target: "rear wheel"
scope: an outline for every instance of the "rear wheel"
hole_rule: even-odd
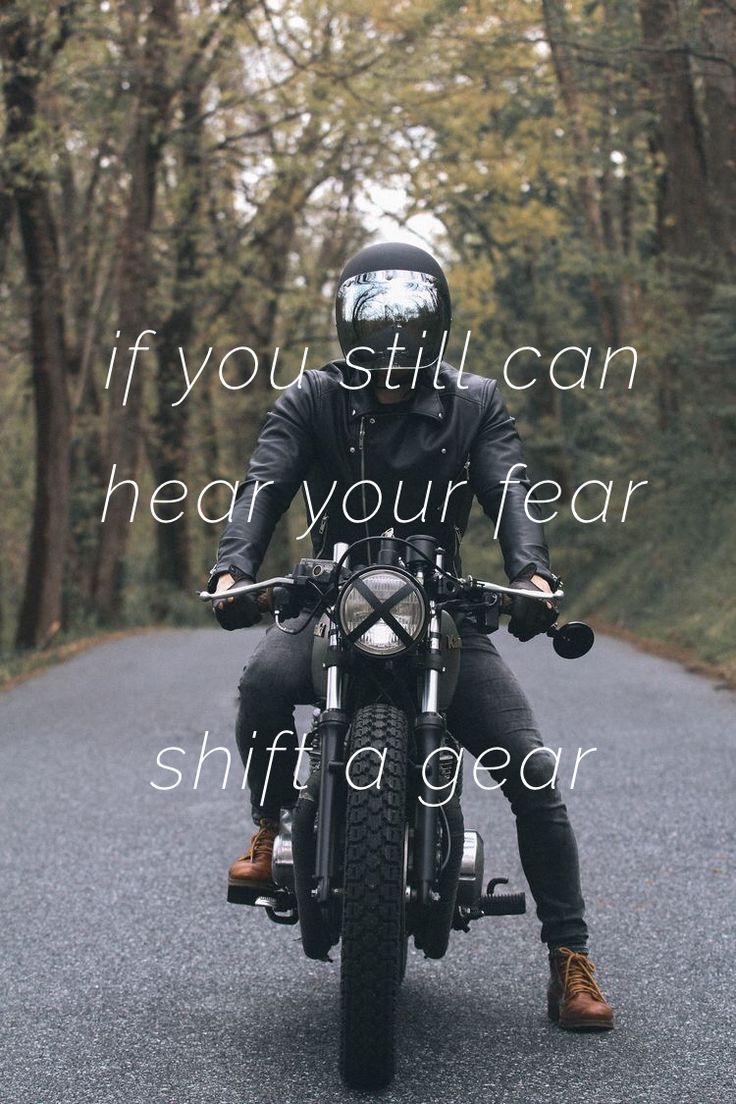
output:
[[[348,742],[348,756],[361,749],[376,749],[359,754],[351,765],[346,807],[341,969],[341,1074],[351,1087],[375,1090],[391,1082],[394,1071],[395,1008],[406,956],[405,909],[405,883],[407,724],[405,713],[385,703],[362,707],[354,717]]]

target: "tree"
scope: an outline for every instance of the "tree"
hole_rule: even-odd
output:
[[[678,0],[639,0],[643,40],[665,163],[662,184],[663,222],[663,240],[667,251],[692,263],[695,258],[706,256],[710,251],[711,214],[708,204],[709,196],[703,130],[697,107],[690,58],[690,48],[683,31]]]
[[[39,115],[39,87],[47,64],[64,44],[70,32],[70,5],[62,6],[56,30],[50,33],[42,15],[31,15],[25,5],[3,3],[0,30],[0,49],[3,62],[3,91],[6,114],[5,152],[7,160],[4,183],[7,195],[12,195],[20,227],[28,291],[28,312],[36,429],[35,462],[35,487],[31,535],[26,562],[26,577],[16,636],[19,649],[41,646],[60,628],[62,593],[68,539],[70,407],[67,385],[68,361],[64,324],[63,277],[60,265],[57,230],[51,202],[44,145],[44,127]]]
[[[118,280],[118,318],[119,344],[123,349],[133,346],[140,331],[150,327],[145,324],[151,304],[150,292],[154,279],[151,263],[150,236],[153,224],[159,166],[172,95],[167,62],[176,39],[177,13],[175,0],[150,0],[146,13],[144,47],[135,60],[134,75],[137,91],[133,130],[126,157],[129,180],[127,208],[117,245],[119,261]],[[127,384],[127,372],[118,369],[112,375],[109,397],[106,446],[108,472],[114,463],[126,478],[136,478],[139,465],[143,403],[142,372],[134,373],[127,402],[123,405]],[[124,561],[129,532],[129,508],[122,495],[111,497],[105,524],[101,528],[93,586],[93,597],[99,614],[108,621],[120,615],[123,603]]]

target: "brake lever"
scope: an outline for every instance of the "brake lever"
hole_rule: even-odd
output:
[[[551,601],[558,602],[563,599],[565,593],[561,586],[553,592],[541,591],[537,589],[530,590],[490,583],[468,576],[460,581],[462,587],[470,592],[471,597],[473,592],[484,594],[496,594],[502,598],[506,596],[510,599],[516,596],[523,596],[538,601]]]
[[[214,592],[204,591],[195,592],[201,601],[206,602],[210,601],[221,600],[225,597],[231,598],[243,594],[250,593],[256,591],[262,591],[270,587],[289,584],[294,580],[290,577],[286,576],[284,577],[278,577],[255,583],[242,583],[236,584],[225,591]]]

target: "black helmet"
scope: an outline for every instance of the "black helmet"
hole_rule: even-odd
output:
[[[438,262],[426,251],[410,244],[386,242],[364,248],[347,262],[339,278],[336,300],[336,321],[338,337],[344,356],[357,349],[350,358],[352,364],[376,370],[389,367],[392,346],[397,342],[392,364],[406,368],[429,368],[435,365],[446,343],[452,319],[450,294],[446,278]]]

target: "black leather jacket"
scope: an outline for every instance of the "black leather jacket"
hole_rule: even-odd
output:
[[[459,549],[474,494],[495,527],[509,468],[523,462],[520,440],[494,380],[458,372],[444,361],[434,386],[433,374],[397,406],[378,403],[369,386],[354,389],[366,379],[339,360],[305,373],[300,384],[283,392],[269,412],[252,456],[246,480],[239,486],[232,517],[222,536],[209,582],[232,567],[255,579],[276,524],[305,482],[311,503],[308,520],[321,513],[310,534],[315,555],[331,556],[333,543],[377,536],[391,528],[397,536],[425,533],[437,537],[460,573]],[[509,483],[497,532],[509,580],[538,573],[552,580],[542,524],[526,515],[524,501],[529,485],[523,465],[510,474],[520,482]],[[319,510],[330,495],[325,511]]]

